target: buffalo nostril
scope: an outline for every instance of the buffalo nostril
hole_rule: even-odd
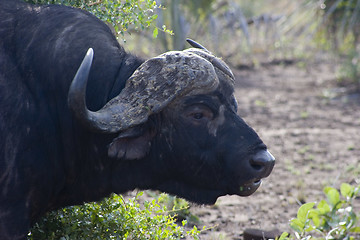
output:
[[[261,177],[267,177],[270,173],[272,170],[275,163],[275,159],[274,157],[269,151],[265,150],[260,150],[262,151],[257,152],[250,161],[251,166],[256,170],[258,171],[262,171],[263,173]]]

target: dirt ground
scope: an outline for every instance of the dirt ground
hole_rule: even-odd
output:
[[[290,231],[289,220],[295,216],[300,203],[324,199],[323,186],[333,186],[338,188],[342,182],[354,183],[360,184],[360,95],[338,86],[335,74],[337,66],[329,60],[321,63],[308,63],[301,67],[297,64],[287,65],[268,65],[255,69],[233,70],[236,77],[236,95],[239,105],[239,114],[257,131],[277,160],[274,170],[270,177],[265,180],[259,190],[250,197],[243,198],[235,196],[227,196],[219,198],[215,206],[191,206],[191,212],[200,218],[203,224],[214,229],[204,232],[202,239],[242,239],[242,234],[245,228],[257,228],[265,230],[278,229],[282,231]],[[360,198],[355,203],[359,213],[360,209]]]

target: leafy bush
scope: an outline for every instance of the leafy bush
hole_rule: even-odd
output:
[[[158,28],[156,28],[154,19],[158,18],[154,11],[159,7],[154,0],[133,0],[119,1],[103,0],[99,1],[89,0],[25,0],[25,1],[36,4],[61,4],[85,9],[113,26],[117,34],[121,34],[122,35],[131,28],[145,30],[143,29],[149,28],[153,29],[153,34],[155,38],[157,36]]]
[[[185,200],[168,194],[162,193],[161,193],[158,198],[158,202],[162,204],[165,204],[165,207],[170,210],[169,213],[172,217],[175,217],[176,221],[179,222],[185,220],[186,220],[188,224],[195,225],[200,224],[200,221],[198,217],[194,215],[190,212],[190,207],[188,201]]]
[[[353,201],[355,198],[360,196],[360,185],[356,187],[343,183],[340,188],[340,193],[337,189],[330,187],[325,187],[324,190],[327,200],[322,200],[317,204],[312,202],[303,204],[298,210],[297,217],[291,220],[290,225],[294,232],[294,236],[288,236],[288,233],[283,233],[279,240],[283,240],[298,239],[302,240],[319,239],[332,239],[351,240],[360,239],[360,214],[355,212],[353,206]]]
[[[84,205],[68,207],[57,211],[51,212],[39,221],[31,230],[29,234],[29,240],[35,239],[38,240],[51,240],[60,239],[64,240],[89,239],[179,239],[185,237],[190,237],[197,239],[200,232],[195,226],[187,232],[184,228],[186,221],[182,221],[182,227],[175,223],[175,216],[169,215],[165,206],[160,206],[154,199],[150,202],[145,202],[141,209],[138,199],[142,194],[142,191],[133,198],[126,200],[120,195],[113,194],[111,197],[97,203],[85,203]]]

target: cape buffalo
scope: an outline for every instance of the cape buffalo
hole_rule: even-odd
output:
[[[234,77],[228,66],[221,60],[205,49],[191,48],[187,50],[168,52],[145,61],[126,52],[118,43],[108,26],[89,13],[75,8],[54,5],[44,6],[31,5],[15,0],[0,0],[0,239],[25,239],[30,226],[47,211],[62,207],[100,199],[112,193],[123,193],[134,188],[159,190],[180,196],[197,203],[213,204],[220,195],[233,194],[247,196],[255,192],[264,177],[269,175],[274,165],[274,159],[256,133],[237,114],[237,105],[234,96]],[[192,42],[193,46],[201,46]]]

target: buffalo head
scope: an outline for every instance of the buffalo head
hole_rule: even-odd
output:
[[[146,162],[159,167],[144,181],[149,183],[136,187],[156,189],[177,195],[198,203],[214,203],[219,196],[230,194],[247,196],[255,192],[260,185],[261,179],[268,176],[272,170],[275,160],[254,130],[245,123],[237,114],[237,104],[234,94],[234,77],[229,67],[221,60],[205,49],[192,48],[187,50],[168,52],[148,60],[137,69],[127,81],[124,89],[101,109],[95,112],[88,110],[85,101],[86,84],[93,57],[93,50],[89,49],[70,87],[68,98],[69,105],[77,119],[90,129],[105,134],[116,134],[116,136],[108,145],[107,153],[109,158],[117,161]],[[202,46],[193,43],[197,48]]]

